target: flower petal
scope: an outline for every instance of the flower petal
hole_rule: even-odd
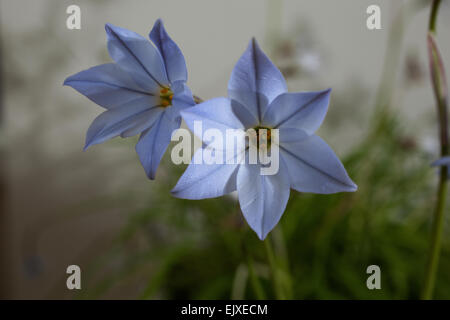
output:
[[[170,83],[181,80],[183,81],[187,81],[187,72],[185,60],[183,55],[180,49],[174,41],[170,37],[167,33],[164,27],[162,20],[158,19],[155,23],[153,28],[149,36],[150,38],[159,50],[163,58],[165,66],[168,79]]]
[[[296,128],[301,129],[310,134],[312,134],[320,127],[327,112],[329,103],[331,89],[322,91],[314,92],[285,93],[277,97],[270,105],[264,115],[263,124],[278,128]]]
[[[242,91],[229,91],[230,96],[238,97],[239,100],[231,99],[231,103],[232,109],[235,114],[242,123],[246,129],[254,127],[260,123],[258,115],[257,107],[255,97],[256,96],[258,100],[260,106],[263,105],[265,109],[268,105],[268,101],[266,97],[262,94],[250,91],[246,92]]]
[[[280,167],[278,173],[274,175],[260,175],[260,165],[244,164],[240,166],[237,176],[237,187],[240,206],[244,216],[248,224],[257,234],[262,241],[272,229],[276,226],[285,210],[289,198],[290,190],[290,185],[288,173],[284,163],[280,160]]]
[[[108,41],[108,50],[111,58],[130,74],[140,86],[153,93],[157,93],[159,87],[168,85],[168,80],[166,74],[163,58],[157,48],[152,45],[147,39],[136,33],[107,23],[105,27],[107,33]]]
[[[107,109],[111,109],[124,104],[139,97],[146,97],[152,95],[141,88],[137,84],[128,73],[115,64],[110,63],[93,67],[73,75],[69,77],[64,81],[64,85],[70,86],[97,104]]]
[[[171,88],[174,94],[172,101],[173,106],[175,106],[177,110],[178,109],[183,109],[186,107],[195,106],[195,101],[194,101],[192,93],[190,89],[184,82],[185,81],[175,81],[171,86]]]
[[[244,128],[242,124],[234,114],[231,109],[231,103],[229,99],[221,97],[212,99],[180,112],[190,130],[197,134],[196,130],[194,130],[194,121],[201,121],[203,132],[209,129],[217,129],[221,131],[224,137],[227,129],[242,129]]]
[[[445,156],[443,157],[442,157],[432,163],[431,166],[446,166],[450,165],[450,156]]]
[[[164,153],[170,142],[173,131],[179,128],[181,123],[181,118],[174,119],[164,111],[156,121],[154,125],[149,129],[141,134],[140,138],[136,146],[136,152],[137,152],[142,165],[149,179],[154,179],[156,174],[157,169]]]
[[[218,197],[232,192],[236,190],[236,177],[239,165],[235,160],[233,164],[226,164],[226,160],[223,164],[207,164],[203,163],[199,160],[197,165],[195,159],[199,159],[201,155],[205,148],[201,148],[196,151],[190,164],[179,180],[174,188],[171,192],[175,197],[186,199],[201,199]]]
[[[288,169],[292,188],[301,192],[308,192],[326,194],[341,192],[352,192],[357,190],[357,187],[348,175],[343,165],[330,147],[319,137],[315,135],[312,135],[307,138],[297,142],[284,142],[280,144],[280,155],[286,164]]]
[[[279,131],[279,142],[280,144],[294,142],[298,142],[311,136],[303,130],[302,129],[290,128],[285,128],[283,127],[278,129]]]
[[[262,94],[267,97],[269,103],[279,95],[287,91],[286,81],[279,70],[262,51],[259,47],[255,39],[251,39],[247,49],[241,57],[234,68],[228,85],[229,95],[230,98],[238,101],[242,104],[249,99],[242,97],[242,93],[249,92],[253,92]],[[260,96],[254,94],[251,106],[254,110],[252,112],[258,120],[261,120],[267,106],[260,101]]]
[[[131,137],[136,135],[139,134],[147,129],[151,128],[157,120],[158,118],[164,110],[162,107],[155,107],[147,111],[141,116],[136,121],[134,125],[129,129],[123,132],[119,135],[123,138]]]
[[[98,144],[117,136],[136,126],[143,119],[149,119],[155,111],[151,109],[157,108],[156,106],[152,106],[148,101],[144,101],[139,98],[124,106],[105,111],[95,119],[87,131],[85,149],[93,145]]]

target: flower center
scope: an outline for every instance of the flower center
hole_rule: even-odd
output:
[[[170,88],[166,87],[162,87],[160,91],[160,105],[165,108],[171,105],[172,105],[173,93]]]
[[[271,144],[271,129],[267,127],[264,127],[258,126],[253,129],[256,131],[257,146],[259,150],[260,146],[261,148],[265,148],[269,149]]]

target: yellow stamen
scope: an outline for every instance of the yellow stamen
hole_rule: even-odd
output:
[[[271,128],[261,127],[257,126],[259,127],[255,127],[257,143],[258,148],[270,148],[271,142]],[[262,142],[260,146],[260,129],[261,130],[266,130],[266,141],[261,141]],[[262,132],[261,133],[262,135]]]
[[[163,107],[167,107],[171,105],[172,104],[173,94],[173,93],[170,88],[164,87],[160,89],[160,105]]]

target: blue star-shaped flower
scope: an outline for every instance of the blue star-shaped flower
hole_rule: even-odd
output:
[[[108,50],[111,57],[115,62],[96,66],[69,77],[63,83],[72,87],[99,105],[107,109],[94,120],[87,132],[85,149],[92,145],[98,144],[117,136],[128,137],[142,133],[136,146],[136,150],[148,177],[154,179],[157,168],[164,153],[170,141],[172,132],[180,126],[181,122],[180,111],[195,104],[190,89],[186,86],[187,72],[185,61],[181,51],[165,30],[161,20],[157,20],[150,34],[150,38],[154,45],[140,35],[128,30],[108,24],[105,26],[108,42]]]
[[[450,165],[450,156],[445,156],[443,157],[442,157],[432,163],[431,162],[431,166],[436,167],[442,167],[444,166],[449,167]],[[447,178],[450,179],[450,169],[447,175]]]
[[[288,93],[285,81],[281,73],[261,50],[253,39],[233,70],[228,88],[229,98],[218,98],[207,101],[180,113],[190,129],[194,131],[194,121],[202,121],[203,130],[214,128],[224,132],[228,129],[239,129],[246,130],[253,127],[256,131],[262,128],[279,130],[279,171],[273,175],[261,175],[261,164],[238,163],[230,164],[196,164],[192,161],[172,191],[176,197],[190,199],[199,199],[217,197],[237,190],[241,209],[249,225],[257,234],[263,240],[279,221],[286,207],[291,188],[299,191],[325,194],[357,191],[357,186],[349,177],[344,167],[333,151],[321,138],[314,134],[321,124],[328,109],[330,90],[315,92]],[[194,160],[208,145],[208,141],[204,141],[205,146],[194,155]]]

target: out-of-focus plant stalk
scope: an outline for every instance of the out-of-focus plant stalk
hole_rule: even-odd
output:
[[[275,293],[276,299],[280,300],[291,299],[290,280],[290,276],[286,272],[280,265],[277,260],[274,253],[270,237],[268,235],[264,242],[266,252],[270,270],[273,287]]]
[[[389,108],[393,101],[396,89],[397,67],[400,63],[404,33],[407,28],[407,24],[412,20],[412,16],[418,12],[423,6],[422,1],[417,0],[404,3],[394,14],[388,35],[388,41],[385,55],[383,68],[375,98],[375,106],[374,117],[376,120],[372,122],[372,126],[369,130],[369,136],[366,140],[370,145],[385,129],[385,121],[388,117],[389,113]]]
[[[257,299],[261,300],[265,300],[266,296],[255,270],[253,260],[251,256],[247,254],[247,260],[249,276],[251,285],[255,294],[256,294]]]
[[[255,295],[258,300],[263,300],[267,299],[267,297],[263,287],[256,271],[255,268],[254,260],[250,252],[246,242],[244,240],[244,228],[241,228],[241,232],[240,243],[242,250],[243,255],[246,260],[246,264],[248,272],[249,279],[249,283]],[[238,200],[236,202],[236,207],[234,211],[240,217],[241,213]]]
[[[284,295],[283,289],[279,280],[275,258],[270,240],[269,236],[264,240],[264,244],[266,251],[268,261],[272,280],[275,293],[277,299],[282,300],[286,298]]]
[[[429,23],[429,27],[427,40],[432,84],[438,110],[439,127],[441,150],[441,156],[447,156],[449,152],[448,125],[448,99],[447,86],[444,66],[435,41],[437,13],[438,13],[441,0],[434,0],[432,4]],[[445,208],[446,204],[446,197],[448,170],[448,166],[441,166],[440,171],[439,184],[437,194],[437,199],[432,230],[431,247],[426,271],[424,288],[422,294],[422,299],[432,299],[438,267],[441,247],[441,242]]]

